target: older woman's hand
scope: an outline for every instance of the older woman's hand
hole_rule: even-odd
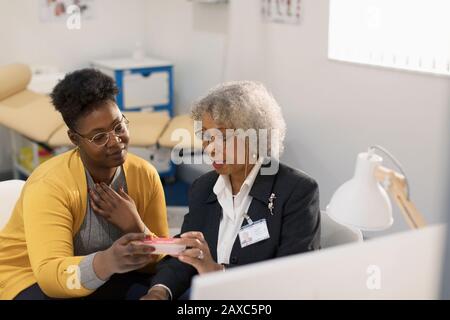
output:
[[[178,243],[186,245],[187,249],[177,256],[176,256],[181,262],[186,263],[192,266],[196,269],[199,274],[223,270],[223,266],[215,262],[212,257],[210,252],[209,247],[204,238],[203,234],[200,232],[187,232],[182,234],[180,239],[176,239]]]
[[[137,232],[145,232],[145,225],[140,217],[133,199],[120,187],[119,194],[110,187],[104,183],[100,184],[96,184],[94,188],[89,191],[90,201],[91,206],[95,213],[105,218],[109,222],[113,224],[126,233]]]

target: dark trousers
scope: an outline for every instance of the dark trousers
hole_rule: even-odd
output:
[[[123,274],[114,274],[109,280],[90,295],[79,299],[86,300],[137,300],[146,294],[150,286],[151,275],[137,272],[130,272]],[[13,300],[59,300],[46,296],[37,283],[19,293]]]

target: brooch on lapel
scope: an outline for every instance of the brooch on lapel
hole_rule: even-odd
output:
[[[269,199],[268,208],[269,210],[271,215],[273,215],[274,201],[275,198],[276,200],[276,197],[274,193],[272,193],[269,198],[268,201]]]

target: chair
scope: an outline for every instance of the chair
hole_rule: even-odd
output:
[[[10,217],[16,203],[19,197],[25,181],[19,180],[9,180],[0,182],[0,230],[6,225]]]
[[[345,244],[355,242],[362,242],[363,238],[362,234],[360,230],[343,225],[340,224],[331,219],[326,212],[322,211],[321,214],[321,247],[326,248]]]

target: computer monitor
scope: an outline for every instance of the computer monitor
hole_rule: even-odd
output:
[[[439,299],[441,294],[441,285],[446,229],[442,224],[417,230],[413,230],[373,239],[364,242],[345,245],[244,266],[221,273],[214,273],[195,277],[192,286],[192,299],[218,300],[245,299],[259,300],[280,299]]]

